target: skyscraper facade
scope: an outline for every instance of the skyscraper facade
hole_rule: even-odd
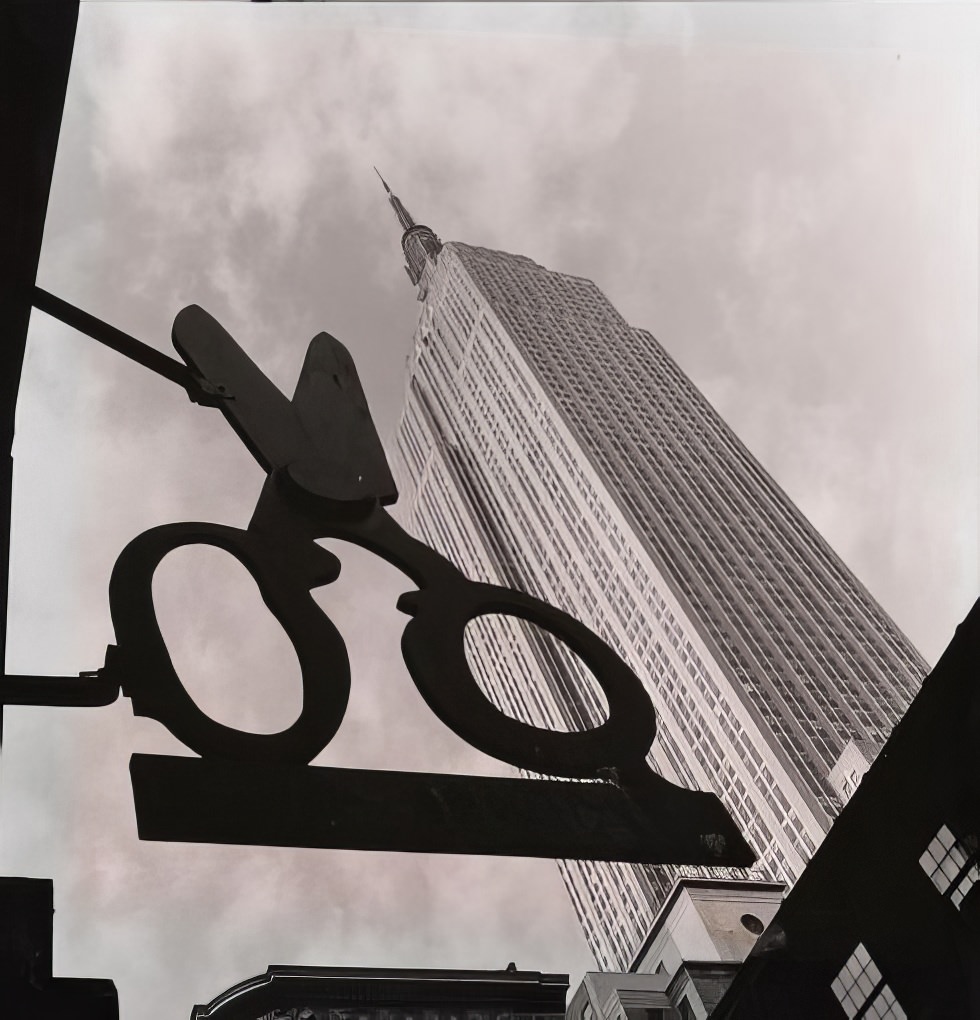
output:
[[[793,884],[927,671],[923,659],[648,331],[630,326],[592,281],[546,269],[526,257],[438,239],[430,228],[417,224],[389,190],[389,199],[403,229],[402,248],[421,307],[392,461],[405,525],[475,578],[519,588],[562,608],[589,625],[626,660],[647,686],[659,718],[651,762],[661,774],[680,785],[712,791],[722,799],[760,858],[748,878]],[[579,661],[541,631],[517,621],[484,618],[467,627],[467,654],[484,691],[502,710],[531,723],[576,731],[604,718],[603,696]],[[745,872],[560,861],[561,871],[591,947],[603,969],[627,970],[634,962],[678,878],[746,878]]]

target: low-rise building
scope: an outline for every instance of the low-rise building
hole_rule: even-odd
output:
[[[206,1005],[194,1006],[190,1020],[563,1020],[569,975],[519,970],[512,964],[500,971],[275,966],[224,991]]]

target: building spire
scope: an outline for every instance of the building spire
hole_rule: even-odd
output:
[[[377,167],[373,167],[387,193],[389,203],[394,211],[403,230],[406,231],[415,226],[415,222],[411,215],[398,197],[394,194]]]
[[[387,193],[389,203],[394,211],[403,230],[401,242],[406,261],[406,271],[414,284],[419,284],[427,264],[436,262],[442,247],[441,242],[433,231],[425,225],[416,223],[399,198],[394,194],[377,167],[373,167]]]

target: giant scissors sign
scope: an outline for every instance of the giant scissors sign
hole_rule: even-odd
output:
[[[490,854],[714,865],[750,865],[755,858],[716,796],[676,787],[652,771],[647,761],[657,725],[650,698],[632,670],[592,631],[559,609],[515,590],[470,581],[441,555],[404,531],[385,510],[398,496],[350,355],[336,339],[322,332],[311,342],[292,401],[279,391],[215,319],[195,305],[176,316],[172,338],[186,368],[40,291],[38,304],[183,385],[197,402],[217,406],[268,475],[249,525],[243,530],[211,523],[170,523],[142,533],[123,550],[112,572],[108,595],[116,639],[101,670],[78,681],[74,701],[89,683],[90,704],[107,700],[119,687],[137,713],[160,721],[199,758],[134,754],[131,768],[139,835],[158,840]],[[363,546],[401,569],[416,587],[397,602],[410,618],[402,636],[402,651],[414,682],[436,716],[473,747],[528,771],[561,779],[498,778],[329,768],[309,765],[342,725],[350,689],[350,670],[343,638],[309,593],[339,576],[340,561],[315,540],[338,538]],[[196,705],[177,676],[156,618],[152,593],[153,572],[169,551],[191,544],[215,545],[237,558],[252,575],[266,604],[294,645],[302,671],[303,705],[296,722],[277,734],[251,734],[217,723]],[[518,721],[499,710],[480,689],[465,658],[464,631],[468,622],[491,613],[513,616],[543,628],[580,657],[606,695],[608,719],[583,732],[559,732]],[[43,701],[25,677],[16,701]]]

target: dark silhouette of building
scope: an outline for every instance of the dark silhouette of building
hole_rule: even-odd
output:
[[[0,878],[0,1016],[5,1020],[118,1020],[119,1014],[117,993],[112,980],[52,977],[53,885],[50,880],[19,878]]]
[[[568,975],[521,971],[511,963],[505,970],[493,971],[307,967],[271,966],[264,974],[248,979],[222,993],[208,1004],[193,1007],[190,1020],[560,1020],[564,1017]]]
[[[78,11],[78,0],[9,0],[0,6],[0,164],[0,222],[0,391],[0,619],[0,658],[5,649],[13,461],[11,456],[17,396],[30,316],[47,204],[67,86]],[[0,1016],[5,1020],[64,1020],[115,1020],[118,1016],[117,996],[112,981],[52,977],[53,887],[49,880],[0,877]],[[8,677],[0,677],[0,689],[8,699]],[[0,736],[2,740],[2,708],[0,704]]]
[[[791,1016],[796,1020],[822,1020],[835,1017],[939,1020],[980,1017],[980,643],[980,601],[973,608],[815,856],[738,973],[712,1020],[752,1020]]]
[[[588,974],[572,997],[566,1020],[645,1020],[906,1020],[972,1020],[980,1015],[980,717],[980,605],[978,601],[803,873],[742,964],[737,953],[718,953],[696,924],[697,908],[686,908],[687,938],[709,948],[710,958],[692,953],[670,972]]]

